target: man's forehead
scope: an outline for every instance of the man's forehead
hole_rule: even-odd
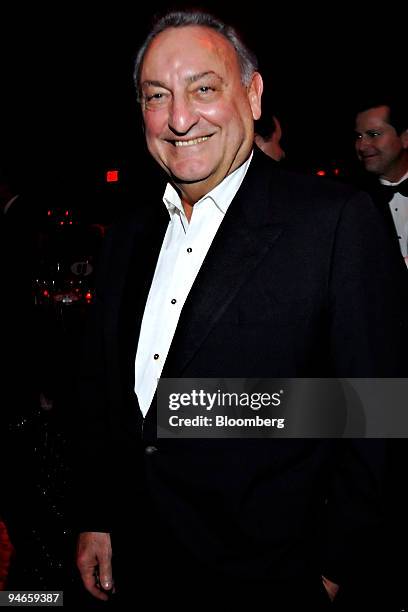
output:
[[[388,111],[386,107],[381,107],[381,111],[379,108],[374,109],[370,109],[362,112],[357,115],[355,125],[355,130],[358,132],[366,132],[374,130],[384,130],[391,127],[388,121],[389,117]]]
[[[175,79],[185,84],[197,81],[197,75],[208,75],[223,82],[229,81],[232,76],[239,77],[240,73],[239,61],[233,45],[222,35],[210,28],[201,26],[185,26],[178,28],[169,28],[160,33],[152,42],[147,51],[141,68],[141,84],[148,84],[154,81],[169,82]]]
[[[386,106],[376,106],[378,107],[373,107],[361,112],[357,116],[357,123],[361,122],[368,123],[376,122],[379,123],[384,123],[388,122],[389,116],[389,108]]]
[[[153,39],[146,52],[145,60],[156,52],[161,55],[164,46],[167,52],[172,52],[187,56],[188,52],[193,46],[204,54],[220,56],[224,57],[230,54],[234,55],[235,51],[231,43],[224,36],[213,29],[205,26],[188,25],[176,28],[172,27],[168,28],[159,34]],[[188,48],[186,45],[192,45]]]

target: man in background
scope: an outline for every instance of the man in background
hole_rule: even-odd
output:
[[[256,145],[266,154],[276,161],[280,161],[285,158],[285,151],[283,150],[281,145],[282,131],[281,125],[279,120],[275,115],[264,112],[260,120],[256,121],[256,131],[254,140]]]
[[[372,196],[384,218],[387,227],[394,241],[397,240],[401,254],[408,264],[408,113],[406,103],[402,100],[393,99],[383,96],[367,102],[361,106],[355,120],[355,147],[358,158],[365,169],[376,180],[365,186]]]

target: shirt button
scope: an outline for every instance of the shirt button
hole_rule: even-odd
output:
[[[398,239],[401,240],[403,238],[400,236],[398,236]]]
[[[191,253],[192,252],[192,248],[188,247],[190,248],[187,248],[187,253]]]
[[[154,360],[158,360],[159,358],[159,354],[155,353],[157,354],[154,354]]]
[[[157,447],[156,447],[152,445],[148,445],[150,446],[146,446],[145,450],[145,454],[147,455],[151,455],[155,453],[158,450]]]
[[[176,299],[172,299],[171,302],[171,304],[176,304]]]

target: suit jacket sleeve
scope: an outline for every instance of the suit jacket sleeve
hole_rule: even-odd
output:
[[[407,344],[407,304],[405,271],[397,260],[388,235],[383,226],[383,221],[366,194],[357,194],[345,205],[338,224],[334,246],[330,279],[331,352],[336,374],[341,377],[406,377],[408,372],[403,352]],[[371,578],[376,574],[380,575],[381,553],[381,535],[384,525],[384,490],[386,471],[387,441],[379,439],[351,439],[341,441],[339,459],[328,496],[327,535],[323,574],[338,583],[346,583],[354,577]]]

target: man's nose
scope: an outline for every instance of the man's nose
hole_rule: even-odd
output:
[[[183,134],[187,134],[190,129],[198,122],[199,118],[198,114],[193,104],[189,101],[187,97],[183,96],[178,97],[174,96],[170,105],[168,123],[170,130],[174,133],[179,135]]]
[[[356,147],[357,151],[363,151],[370,147],[371,146],[371,142],[369,138],[367,136],[363,135],[361,137],[356,140]]]

